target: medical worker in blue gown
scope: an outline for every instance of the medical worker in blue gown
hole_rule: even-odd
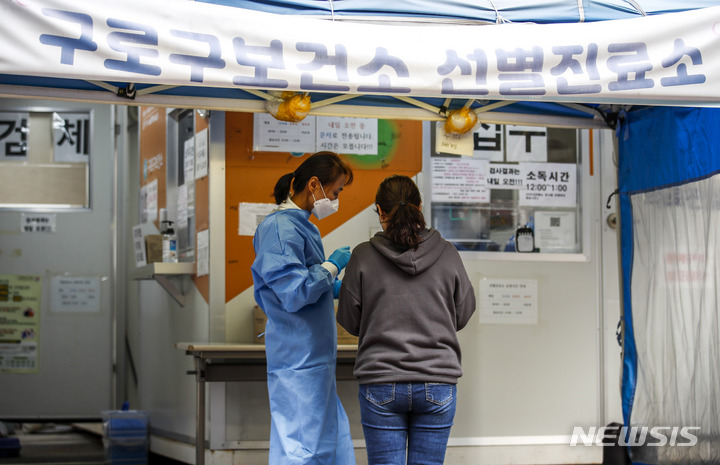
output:
[[[341,283],[337,277],[350,258],[350,247],[338,248],[326,259],[319,231],[309,220],[311,213],[321,220],[338,210],[338,195],[352,180],[352,171],[335,153],[319,152],[307,158],[296,170],[281,177],[275,186],[274,195],[278,210],[267,216],[258,227],[254,239],[256,258],[251,268],[254,282],[255,299],[268,317],[265,334],[271,421],[269,465],[298,464],[355,465],[355,460],[348,419],[336,392],[336,323],[333,299],[337,298]]]

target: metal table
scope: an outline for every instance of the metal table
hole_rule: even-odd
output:
[[[187,355],[192,355],[194,362],[194,371],[188,373],[196,376],[196,465],[205,465],[205,416],[206,382],[262,381],[267,379],[265,351],[265,346],[258,344],[192,343],[176,343],[176,348],[185,351]],[[357,345],[338,345],[337,352],[337,363],[336,376],[338,380],[354,380],[353,371],[357,350]]]

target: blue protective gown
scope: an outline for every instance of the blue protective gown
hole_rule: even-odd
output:
[[[319,230],[308,220],[310,213],[298,208],[277,211],[267,216],[259,226],[254,237],[256,258],[251,268],[255,287],[255,300],[268,316],[265,335],[271,420],[269,465],[298,464],[355,465],[355,460],[348,419],[336,392],[336,324],[332,291],[334,276],[320,264],[326,260]]]

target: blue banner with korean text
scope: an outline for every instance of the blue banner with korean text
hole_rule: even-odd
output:
[[[473,25],[352,23],[253,11],[213,4],[164,0],[109,2],[86,0],[58,0],[24,1],[10,0],[0,4],[4,27],[0,29],[0,40],[4,45],[0,60],[0,74],[155,84],[359,94],[602,103],[631,103],[712,105],[720,101],[719,71],[720,7],[623,20],[570,24],[519,24]]]

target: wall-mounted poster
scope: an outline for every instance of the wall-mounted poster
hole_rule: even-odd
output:
[[[40,301],[42,289],[42,280],[41,276],[17,275],[0,275],[0,372],[31,373],[38,373],[38,347],[40,336]]]

